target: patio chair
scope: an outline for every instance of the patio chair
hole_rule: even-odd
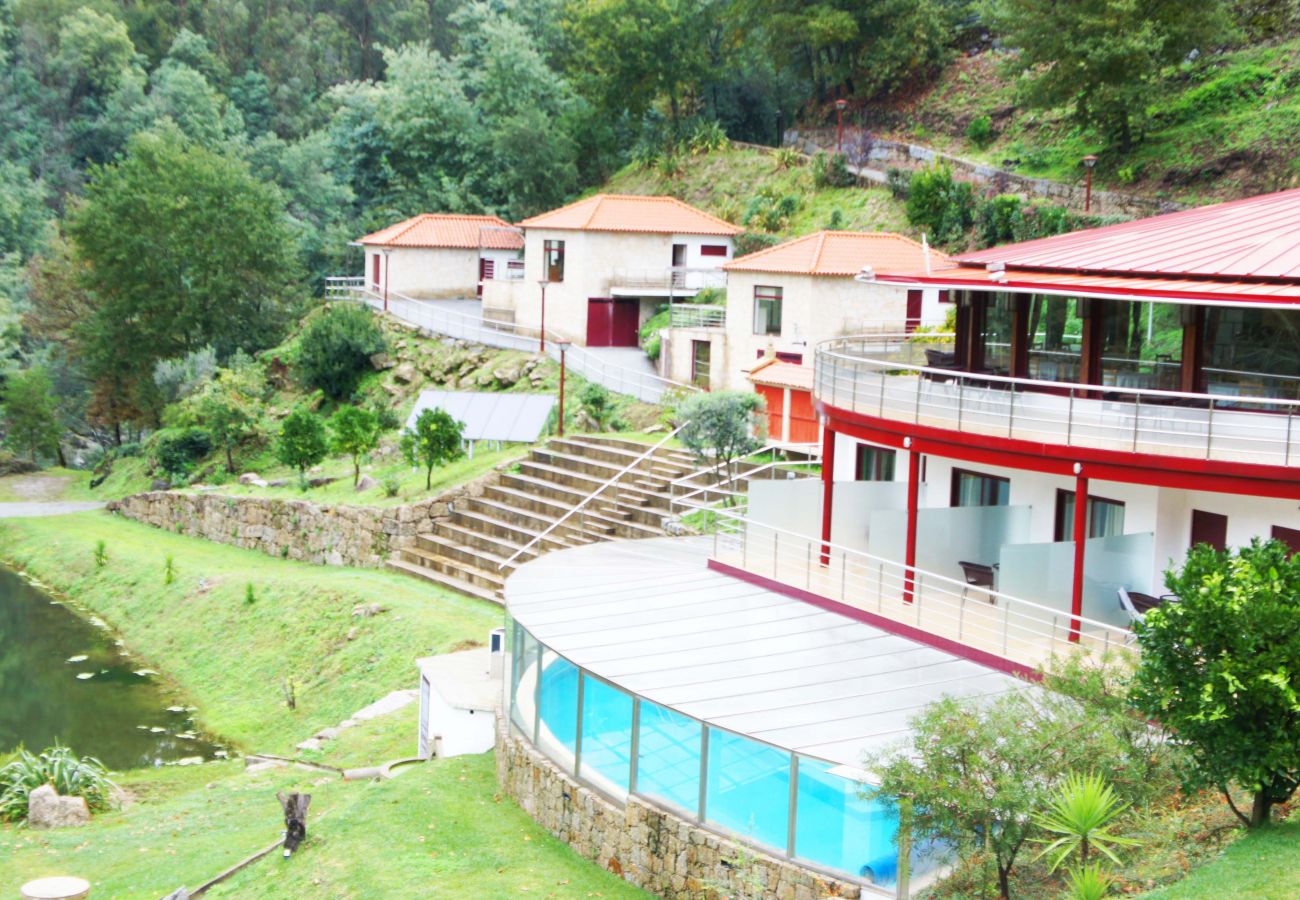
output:
[[[933,348],[925,348],[926,365],[928,369],[945,369],[957,371],[957,364],[955,352],[944,351]],[[938,382],[948,382],[952,377],[942,374],[931,372],[924,372],[925,378]]]
[[[1117,591],[1120,608],[1129,616],[1131,622],[1141,621],[1147,612],[1158,607],[1168,599],[1172,599],[1171,595],[1159,597],[1119,587]]]
[[[966,561],[959,561],[959,565],[964,573],[967,585],[963,590],[962,597],[965,598],[970,588],[975,587],[989,592],[987,598],[989,603],[996,603],[996,599],[991,593],[994,587],[996,566],[991,566],[981,563]]]

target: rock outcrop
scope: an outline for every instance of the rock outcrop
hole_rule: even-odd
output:
[[[33,790],[29,795],[27,823],[30,827],[48,829],[88,824],[90,820],[90,813],[86,800],[81,797],[59,795],[53,786],[46,784]]]

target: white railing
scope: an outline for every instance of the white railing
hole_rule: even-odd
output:
[[[327,300],[351,299],[358,292],[366,288],[364,276],[331,276],[325,278],[325,296]]]
[[[815,397],[831,406],[872,416],[956,430],[1044,443],[1206,459],[1287,465],[1300,464],[1300,433],[1293,420],[1300,417],[1300,401],[1229,394],[1200,394],[1116,385],[1089,385],[970,373],[933,364],[952,344],[939,343],[951,336],[874,335],[825,341],[816,350]]]
[[[814,477],[807,467],[820,464],[819,458],[810,458],[804,461],[777,460],[760,464],[737,463],[735,473],[725,476],[719,467],[698,470],[673,480],[669,485],[670,509],[674,514],[682,515],[711,510],[715,504],[722,503],[733,513],[743,512],[749,484],[754,481],[783,480]]]
[[[622,479],[629,474],[638,474],[642,464],[651,458],[685,427],[684,423],[667,434],[657,442],[602,483],[578,503],[499,565],[498,568],[503,570],[513,565],[515,560],[549,537],[554,532],[576,515],[581,523],[590,505],[612,488],[614,492],[613,503],[620,503],[618,492]]]
[[[1034,667],[1047,663],[1052,656],[1080,648],[1096,652],[1132,650],[1130,631],[1063,610],[966,583],[811,537],[749,520],[734,511],[714,508],[709,513],[714,525],[714,559],[744,571],[1025,666]]]
[[[715,305],[699,305],[687,303],[679,303],[670,305],[669,324],[671,328],[724,328],[726,321],[726,307]]]
[[[384,310],[399,319],[432,333],[500,348],[540,352],[543,346],[538,331],[502,321],[486,319],[479,315],[468,315],[440,305],[435,301],[418,301],[390,289],[385,300],[382,292],[363,283],[363,279],[329,279],[339,285],[333,289],[336,296],[363,302],[377,311]],[[659,403],[671,391],[695,391],[699,388],[665,379],[651,373],[627,368],[609,362],[579,346],[569,345],[566,354],[566,365],[569,370],[614,392],[630,395],[644,402]],[[549,329],[544,344],[546,354],[558,361],[560,353],[557,343],[563,336]]]
[[[523,280],[525,276],[525,266],[523,260],[511,260],[506,263],[500,280],[514,281]]]
[[[615,288],[662,290],[677,290],[685,292],[693,292],[705,288],[726,288],[726,272],[718,268],[699,268],[674,266],[661,268],[636,269],[628,268],[615,268],[609,280],[609,287]]]

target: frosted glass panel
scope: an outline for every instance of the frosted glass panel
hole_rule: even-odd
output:
[[[790,760],[788,753],[728,732],[709,729],[706,820],[783,852],[787,846]]]
[[[648,701],[642,701],[640,707],[637,776],[637,793],[668,802],[692,814],[698,813],[702,725],[697,721]]]
[[[630,778],[632,731],[632,697],[600,680],[583,675],[582,730],[580,776],[613,793],[626,794]]]
[[[917,510],[917,568],[964,582],[964,575],[958,563],[962,560],[990,565],[998,561],[1002,545],[1026,542],[1029,534],[1030,508],[1024,506],[932,508]],[[885,559],[902,562],[905,557],[907,518],[906,511],[879,511],[870,516],[870,553]],[[999,581],[998,589],[1010,594]]]
[[[568,771],[572,771],[573,755],[576,749],[578,709],[578,686],[579,670],[572,663],[543,647],[542,680],[539,702],[540,725],[538,743],[547,754],[560,763]]]
[[[833,773],[833,764],[800,757],[798,772],[795,854],[798,858],[865,878],[873,884],[892,885],[897,878],[897,847],[898,818],[896,809],[889,804],[861,798],[857,782]]]
[[[832,542],[862,552],[867,552],[870,545],[870,525],[873,514],[880,510],[895,510],[902,511],[906,509],[907,484],[902,482],[836,482],[832,509]]]
[[[777,527],[799,534],[815,536],[820,535],[820,515],[822,492],[822,482],[816,479],[774,480],[756,480],[750,482],[747,492],[747,518],[750,522]]]
[[[1155,542],[1151,532],[1088,539],[1085,543],[1083,598],[1082,614],[1087,618],[1127,628],[1130,621],[1119,606],[1117,592],[1119,586],[1150,594]],[[1000,557],[999,590],[1007,594],[1057,609],[1066,614],[1070,612],[1075,546],[1073,542],[1055,542],[1003,546]]]
[[[512,665],[511,719],[531,740],[536,711],[533,693],[535,686],[536,670],[539,646],[535,639],[524,629],[516,626]]]

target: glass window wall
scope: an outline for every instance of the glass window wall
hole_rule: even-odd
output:
[[[830,763],[801,756],[798,764],[797,797],[796,854],[800,858],[824,867],[849,872],[876,884],[893,885],[897,876],[897,849],[898,815],[895,807],[875,799],[864,799],[858,782],[835,772],[838,767]]]
[[[598,679],[582,674],[583,691],[581,714],[580,777],[605,785],[608,792],[625,795],[630,785],[633,720],[633,702],[631,696]]]
[[[699,811],[702,725],[693,719],[643,699],[640,704],[636,789],[638,793],[667,802],[693,815]]]
[[[705,820],[755,841],[777,848],[787,848],[791,754],[726,731],[709,728]]]
[[[567,770],[572,771],[577,738],[578,696],[579,671],[577,667],[548,648],[542,648],[541,688],[538,695],[538,711],[540,719],[537,742],[547,755],[564,765]]]
[[[983,338],[983,361],[978,370],[986,373],[1005,376],[1011,373],[1011,350],[1013,326],[1012,297],[1004,294],[993,297],[985,308]]]
[[[1182,339],[1183,328],[1180,308],[1174,305],[1123,301],[1103,301],[1098,305],[1102,317],[1100,363],[1100,380],[1103,385],[1124,388],[1178,390],[1180,386]]]
[[[1082,326],[1076,299],[1064,297],[1034,295],[1029,302],[1027,330],[1027,366],[1029,379],[1076,384],[1081,378]]]
[[[1204,339],[1203,375],[1207,393],[1219,395],[1293,399],[1300,399],[1300,310],[1212,308],[1206,311]]]

